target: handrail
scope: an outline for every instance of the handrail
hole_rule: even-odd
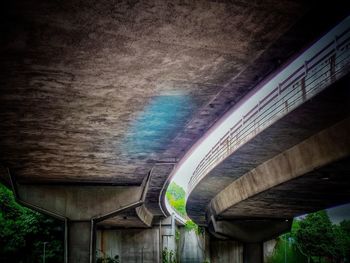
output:
[[[331,84],[338,80],[350,71],[350,25],[349,20],[345,22],[345,27],[340,34],[334,35],[332,39],[322,45],[311,58],[305,58],[305,63],[283,79],[268,94],[253,105],[246,112],[241,114],[237,121],[231,127],[229,131],[222,137],[218,141],[204,157],[196,168],[192,175],[188,185],[188,193],[190,193],[202,178],[240,147],[270,125],[323,90]],[[315,48],[317,42],[309,48]]]
[[[169,203],[166,197],[165,198],[165,204],[167,209],[169,213],[169,214],[173,214],[177,223],[181,225],[185,225],[187,220],[186,218],[185,218],[176,211]]]

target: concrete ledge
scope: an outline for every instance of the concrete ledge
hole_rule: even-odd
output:
[[[139,218],[143,223],[149,227],[151,227],[153,219],[153,214],[144,206],[146,205],[141,205],[143,206],[136,207],[136,213]]]
[[[106,186],[61,186],[29,185],[18,185],[18,193],[20,198],[25,201],[36,206],[40,207],[73,220],[89,220],[93,217],[105,214],[123,206],[128,203],[137,202],[140,198],[142,190],[142,187],[128,187]]]
[[[224,220],[216,221],[212,221],[214,231],[216,235],[219,235],[227,238],[236,240],[245,243],[255,243],[270,240],[280,235],[280,234],[290,230],[292,223],[292,219],[254,219],[252,220],[238,220],[228,221]]]

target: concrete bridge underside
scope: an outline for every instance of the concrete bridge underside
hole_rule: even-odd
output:
[[[206,225],[216,238],[238,240],[246,244],[245,250],[254,258],[246,257],[249,262],[260,262],[262,258],[262,252],[263,242],[271,239],[290,229],[293,218],[308,213],[350,202],[349,186],[350,156],[350,140],[348,135],[350,131],[349,84],[349,76],[304,104],[271,126],[241,147],[229,157],[211,171],[192,191],[187,201],[187,214],[199,224]]]
[[[0,22],[2,36],[0,42],[0,181],[13,188],[19,201],[28,206],[66,221],[66,262],[92,262],[94,257],[95,228],[151,228],[167,215],[162,206],[160,194],[173,168],[196,141],[229,109],[234,106],[260,82],[347,15],[350,10],[344,1],[327,2],[290,0],[248,1],[97,1],[27,1],[15,0],[2,3]],[[328,120],[343,119],[343,110],[339,114],[319,115],[323,122],[314,124],[317,129],[328,126]],[[293,126],[293,119],[285,127],[306,139],[308,127]],[[255,166],[266,160],[261,158],[256,160]],[[205,223],[200,214],[198,222]]]
[[[208,222],[206,214],[208,206],[212,199],[223,190],[226,186],[263,163],[280,154],[324,129],[329,127],[348,117],[350,113],[350,107],[348,102],[350,98],[350,94],[348,90],[349,82],[348,76],[343,79],[321,93],[267,128],[241,147],[233,154],[210,172],[195,188],[191,193],[187,202],[187,213],[199,224],[204,225]]]

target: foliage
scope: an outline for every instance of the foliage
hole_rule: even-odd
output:
[[[285,257],[287,260],[287,262],[292,263],[306,263],[307,259],[291,241],[292,241],[291,236],[290,238],[288,234],[280,236],[277,240],[277,241],[273,254],[269,257],[268,258],[266,262],[269,263],[280,263],[285,262]],[[286,251],[286,256],[285,254]]]
[[[180,186],[173,182],[169,185],[169,186],[166,193],[166,196],[168,200],[170,205],[182,216],[186,218],[187,216],[185,208],[185,193],[184,189]]]
[[[96,263],[118,263],[120,262],[119,257],[119,255],[115,255],[114,258],[112,258],[108,256],[100,257],[96,259]]]
[[[350,220],[343,220],[340,224],[340,228],[343,241],[341,242],[345,242],[341,245],[343,245],[345,249],[344,253],[347,260],[350,261]]]
[[[64,227],[63,223],[23,207],[16,203],[12,192],[0,183],[0,262],[42,262],[43,246],[43,242],[48,242],[46,245],[46,263],[63,262],[63,253]]]
[[[180,240],[180,232],[177,228],[175,231],[175,240],[178,241]]]
[[[169,186],[167,192],[166,191],[166,196],[170,204],[179,214],[185,218],[188,218],[186,213],[185,206],[185,192],[183,188],[175,183],[176,182],[172,182]],[[193,230],[198,235],[203,234],[204,230],[204,229],[195,224],[192,220],[187,220],[185,224],[185,228],[188,232]]]
[[[198,235],[200,235],[204,233],[204,228],[200,227],[191,220],[187,220],[185,224],[185,226],[184,226],[186,231],[193,231]]]
[[[196,230],[198,226],[191,220],[187,220],[185,224],[185,226],[184,226],[186,231],[196,231]]]
[[[333,231],[331,222],[326,211],[320,211],[320,212],[308,214],[305,219],[300,222],[300,227],[296,234],[296,240],[302,252],[309,258],[312,256],[316,256],[331,257],[333,254],[333,246],[330,244],[334,244],[335,238]]]
[[[284,262],[285,255],[288,262],[342,262],[349,262],[350,258],[350,221],[344,221],[337,225],[333,225],[330,220],[325,210],[307,215],[305,218],[293,221],[291,232],[281,236],[277,239],[277,243],[273,255],[268,258],[267,262],[270,263]]]
[[[176,258],[173,250],[169,250],[166,248],[164,248],[162,252],[162,262],[165,263],[176,263]]]
[[[345,258],[349,261],[350,259],[350,220],[344,220],[338,225],[333,225],[333,230],[335,237],[335,242],[333,246],[334,248],[333,253],[333,257],[338,261],[340,261]]]

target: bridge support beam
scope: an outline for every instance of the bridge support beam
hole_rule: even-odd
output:
[[[256,244],[264,242],[262,241],[270,240],[278,236],[283,233],[288,232],[291,228],[292,223],[293,219],[241,219],[227,221],[223,220],[216,221],[213,216],[209,226],[209,231],[215,236],[219,238],[223,238],[235,240],[239,241],[245,244]]]
[[[258,242],[256,243],[248,243],[244,244],[243,253],[244,254],[243,258],[243,262],[246,263],[262,263],[263,261],[263,242]]]
[[[264,248],[263,247],[264,241],[274,239],[279,235],[290,230],[293,219],[270,219],[272,218],[251,219],[221,220],[216,220],[214,216],[211,216],[208,229],[211,234],[217,238],[222,239],[236,240],[243,244],[243,263],[263,263]]]
[[[90,253],[91,245],[93,248],[93,239],[92,239],[94,231],[91,227],[92,227],[90,221],[72,221],[67,223],[68,231],[67,245],[68,249],[68,263],[73,262],[88,263],[92,260],[95,249],[92,249]]]
[[[135,209],[143,205],[148,187],[149,178],[148,176],[140,186],[132,186],[126,187],[122,186],[84,185],[70,185],[26,185],[17,183],[14,176],[8,171],[16,201],[32,209],[65,221],[65,263],[74,263],[78,262],[85,263],[93,263],[95,256],[95,224],[117,215],[129,209]],[[141,215],[145,214],[140,212]]]

